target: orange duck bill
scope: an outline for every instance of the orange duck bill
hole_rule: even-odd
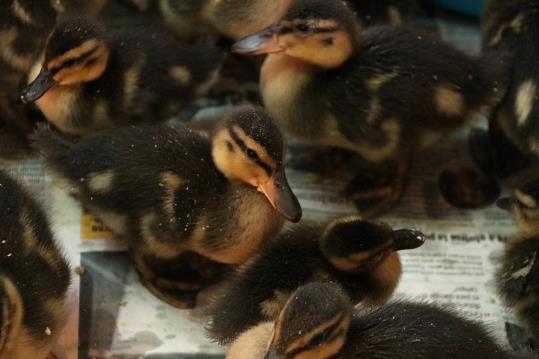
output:
[[[294,223],[299,222],[302,216],[302,209],[297,198],[289,186],[285,173],[284,168],[279,168],[269,180],[259,184],[257,189],[265,195],[272,206],[287,219]]]

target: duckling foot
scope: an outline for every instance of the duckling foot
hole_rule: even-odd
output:
[[[202,290],[217,282],[226,272],[227,266],[214,262],[193,253],[189,253],[183,254],[173,259],[168,259],[164,260],[132,250],[131,253],[136,269],[144,286],[158,298],[167,303],[175,307],[182,309],[193,309],[196,305],[198,293]]]
[[[362,172],[357,175],[349,184],[346,189],[346,193],[352,200],[358,209],[361,215],[367,218],[371,218],[376,217],[389,210],[397,203],[401,196],[404,188],[404,178],[394,174],[375,172]]]
[[[58,359],[53,353],[49,353],[49,355],[44,359]]]

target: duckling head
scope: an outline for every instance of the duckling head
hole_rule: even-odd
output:
[[[244,106],[231,111],[226,117],[222,125],[214,134],[212,140],[212,154],[216,166],[223,175],[230,180],[243,182],[254,187],[265,195],[270,204],[287,219],[293,222],[297,222],[301,219],[302,211],[298,200],[292,191],[287,180],[283,161],[285,152],[284,141],[281,131],[272,119],[263,109],[250,106]]]
[[[233,51],[246,55],[252,55],[278,53],[282,53],[319,68],[335,68],[340,66],[350,58],[359,46],[360,25],[354,13],[343,0],[298,0],[290,9],[286,16],[274,25],[238,41],[233,47]]]
[[[36,101],[52,88],[56,86],[71,86],[78,85],[95,80],[101,76],[107,68],[110,51],[104,38],[105,34],[100,25],[89,19],[78,18],[69,20],[58,25],[49,38],[45,53],[45,59],[39,74],[22,92],[21,97],[22,101],[26,103]]]
[[[526,183],[521,187],[514,190],[514,194],[512,198],[502,198],[497,201],[497,205],[502,209],[512,212],[519,226],[523,231],[531,234],[535,234],[539,233],[539,178]]]
[[[320,248],[325,257],[338,269],[347,272],[358,273],[370,271],[379,266],[396,258],[395,250],[416,249],[424,244],[424,235],[419,231],[407,229],[394,230],[384,223],[362,220],[359,216],[337,218],[327,226],[320,242]],[[400,269],[396,275],[400,276]]]
[[[338,287],[330,284],[320,283],[310,283],[296,290],[290,297],[275,324],[269,347],[264,359],[289,359],[312,358],[324,359],[334,357],[343,347],[352,318],[352,306],[349,299],[339,291]]]

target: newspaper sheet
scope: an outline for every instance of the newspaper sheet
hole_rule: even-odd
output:
[[[43,164],[35,155],[13,156],[13,149],[0,148],[1,154],[10,153],[0,159],[0,167],[6,169],[29,186],[47,210],[54,230],[71,263],[74,278],[69,296],[70,320],[54,353],[61,359],[112,358],[223,358],[226,349],[210,342],[204,335],[203,324],[193,312],[177,310],[156,299],[141,285],[125,251],[125,244],[118,240],[93,216],[83,212],[59,181],[48,174]],[[439,193],[437,182],[439,172],[457,163],[471,163],[466,146],[466,133],[462,132],[441,142],[439,146],[423,154],[414,164],[408,188],[400,205],[383,218],[395,227],[412,227],[420,229],[427,235],[427,243],[418,250],[401,252],[404,273],[396,296],[451,305],[468,317],[483,321],[503,344],[507,344],[512,332],[518,330],[512,317],[504,308],[496,294],[493,279],[498,257],[505,241],[516,229],[511,216],[493,206],[479,211],[466,211],[453,208],[442,199]],[[319,221],[356,212],[353,206],[342,194],[348,176],[326,179],[290,168],[288,174],[292,187],[299,198],[305,213],[305,220]],[[478,37],[476,25],[456,24],[453,20],[439,24],[445,36],[471,52],[477,51]],[[509,189],[518,179],[504,183]]]

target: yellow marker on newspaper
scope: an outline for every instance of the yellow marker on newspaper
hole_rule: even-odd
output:
[[[81,216],[81,225],[80,236],[82,240],[90,240],[113,239],[114,235],[102,221],[96,217],[91,214],[83,212]]]

